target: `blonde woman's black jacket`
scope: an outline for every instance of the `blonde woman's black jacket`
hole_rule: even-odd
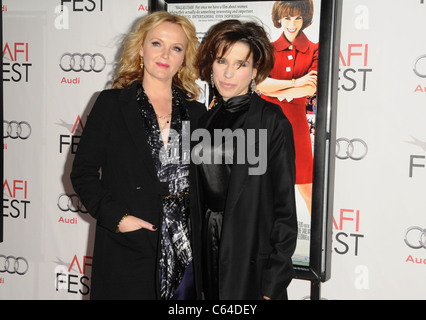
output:
[[[168,193],[168,186],[159,182],[154,166],[150,149],[147,143],[136,97],[136,83],[124,89],[114,89],[102,91],[90,113],[78,146],[71,173],[73,187],[88,211],[97,220],[91,280],[91,299],[159,299],[158,268],[162,207],[162,196]],[[127,233],[116,233],[117,225],[125,214],[133,215],[149,222],[158,227],[156,232],[143,229]],[[201,104],[194,101],[187,101],[181,91],[180,93],[188,108],[191,124],[195,126],[196,120],[207,109]],[[198,297],[201,297],[200,284],[200,268],[199,261],[200,249],[197,241],[193,241],[194,270]],[[198,209],[190,208],[193,238],[197,239],[199,235],[200,223],[197,216],[191,214]],[[191,188],[191,198],[195,196],[195,188]],[[190,182],[192,187],[193,179],[191,174]],[[197,201],[191,201],[192,207]]]

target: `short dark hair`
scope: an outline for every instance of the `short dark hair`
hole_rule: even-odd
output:
[[[292,1],[276,1],[273,6],[272,13],[272,19],[273,23],[276,28],[281,28],[281,19],[287,16],[294,16],[299,15],[303,17],[303,25],[300,31],[302,31],[307,27],[312,24],[313,14],[313,0],[294,0]]]
[[[199,71],[200,79],[210,83],[211,79],[212,66],[215,60],[222,57],[236,42],[246,43],[250,47],[249,55],[253,53],[253,67],[257,69],[257,73],[255,79],[255,83],[260,83],[268,77],[274,65],[275,61],[274,48],[269,39],[263,27],[254,22],[242,22],[238,20],[225,20],[213,26],[209,31],[206,37],[202,42],[197,57],[197,64]]]

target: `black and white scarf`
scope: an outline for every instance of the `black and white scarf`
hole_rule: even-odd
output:
[[[138,84],[137,97],[139,109],[143,119],[148,145],[150,146],[154,163],[159,181],[168,183],[170,197],[163,197],[163,211],[161,231],[160,281],[161,298],[167,300],[172,299],[175,291],[181,282],[186,269],[192,260],[192,251],[190,241],[189,207],[185,204],[186,196],[178,196],[189,192],[189,162],[182,159],[182,123],[189,120],[188,113],[178,93],[173,89],[172,115],[170,127],[171,131],[178,133],[179,138],[170,139],[165,150],[155,112],[141,84]],[[168,153],[166,160],[159,154],[164,151]]]

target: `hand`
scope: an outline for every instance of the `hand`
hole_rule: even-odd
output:
[[[313,70],[309,72],[309,73],[302,77],[295,80],[295,87],[311,86],[316,87],[317,85],[317,71]]]
[[[271,300],[271,298],[266,296],[263,296],[263,299],[266,300]]]
[[[134,216],[129,215],[125,217],[125,218],[121,220],[118,226],[118,231],[122,233],[134,231],[138,230],[143,228],[152,231],[156,231],[157,227],[153,225],[148,222]]]

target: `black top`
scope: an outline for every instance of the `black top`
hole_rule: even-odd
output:
[[[226,101],[220,100],[213,108],[218,108],[206,129],[209,131],[212,143],[203,145],[203,161],[200,165],[200,174],[206,208],[203,219],[203,256],[204,264],[203,268],[204,288],[204,292],[206,300],[214,300],[219,299],[218,282],[218,270],[220,243],[225,206],[227,198],[228,188],[233,164],[239,157],[235,151],[239,149],[240,143],[245,144],[245,138],[242,142],[238,137],[244,137],[242,129],[250,104],[251,94],[248,94],[240,96],[234,97]],[[243,155],[245,161],[245,151]]]
[[[227,101],[220,99],[214,107],[219,109],[206,129],[210,132],[211,140],[211,145],[203,145],[203,159],[210,159],[209,163],[202,163],[200,166],[201,179],[204,190],[206,204],[208,208],[214,211],[224,211],[227,189],[233,163],[236,158],[234,154],[237,147],[239,133],[236,129],[241,128],[244,122],[250,102],[251,94],[244,95],[231,98]]]

